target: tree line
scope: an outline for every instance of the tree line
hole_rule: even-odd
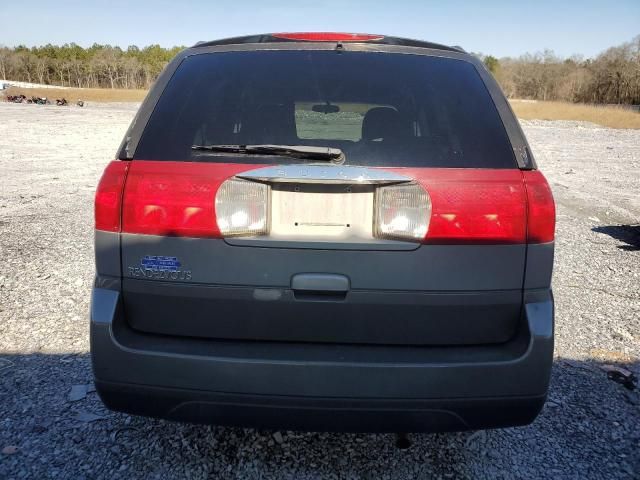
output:
[[[157,45],[148,46],[141,49],[136,46],[130,46],[125,49],[108,45],[95,44],[87,48],[72,43],[60,46],[48,45],[30,48],[23,46],[12,48],[0,47],[0,78],[6,80],[21,81],[69,87],[88,88],[110,88],[147,89],[165,66],[183,47],[164,48]]]
[[[509,98],[544,100],[554,100],[572,102],[606,104],[640,104],[640,35],[629,42],[608,49],[592,59],[585,59],[579,56],[561,58],[555,55],[553,51],[547,50],[540,53],[523,55],[517,58],[504,58],[498,59],[492,56],[482,57],[486,66],[494,75]]]
[[[501,58],[479,55],[495,76],[507,96],[513,98],[591,103],[626,104],[640,104],[640,35],[631,41],[609,49],[592,59],[585,59],[579,56],[560,58],[549,50],[534,54],[526,54],[516,58]],[[87,48],[72,43],[60,46],[48,45],[30,48],[23,46],[12,48],[0,47],[0,79],[82,88],[114,88],[147,89],[172,57],[185,47],[162,48],[158,44],[140,48],[132,45],[125,49],[115,46],[95,44]]]

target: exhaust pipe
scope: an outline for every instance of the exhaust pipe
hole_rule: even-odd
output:
[[[396,433],[396,437],[395,444],[396,448],[400,450],[405,450],[411,447],[412,446],[412,442],[409,436],[409,434],[405,433]]]

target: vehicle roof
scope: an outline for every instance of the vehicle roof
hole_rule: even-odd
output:
[[[191,48],[207,47],[224,45],[278,43],[298,43],[302,42],[307,43],[315,41],[313,40],[302,40],[279,37],[278,35],[297,35],[292,34],[264,33],[266,34],[260,34],[234,37],[209,41],[200,41]],[[456,46],[451,46],[425,41],[392,36],[376,35],[374,39],[364,40],[347,40],[346,43],[360,43],[384,45],[392,45],[423,48],[464,53],[468,53],[462,47]],[[330,36],[330,32],[305,32],[298,35],[304,35],[310,33],[324,33]],[[335,40],[335,44],[343,43],[344,40]],[[322,40],[326,44],[329,40]]]

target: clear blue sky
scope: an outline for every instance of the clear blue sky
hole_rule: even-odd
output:
[[[49,43],[58,44],[75,42],[85,47],[95,42],[124,46],[134,44],[141,46],[157,43],[163,46],[190,45],[198,41],[255,33],[286,31],[338,31],[380,33],[460,45],[468,50],[498,56],[515,56],[548,48],[563,56],[569,56],[575,53],[590,57],[609,47],[628,41],[640,33],[640,0],[543,0],[535,1],[477,0],[397,0],[393,1],[305,0],[292,1],[246,0],[219,1],[191,0],[129,0],[43,0],[29,1],[7,0],[0,3],[0,45],[15,46],[21,43],[30,46]]]

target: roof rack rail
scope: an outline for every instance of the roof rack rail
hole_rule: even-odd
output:
[[[324,32],[297,32],[295,33],[273,33],[243,36],[222,39],[210,41],[201,41],[196,43],[192,48],[226,45],[260,43],[277,43],[307,41],[335,42],[340,43],[347,42],[352,43],[356,42],[426,48],[439,50],[452,51],[463,53],[467,53],[462,47],[445,45],[426,41],[416,40],[399,37],[379,35]]]

